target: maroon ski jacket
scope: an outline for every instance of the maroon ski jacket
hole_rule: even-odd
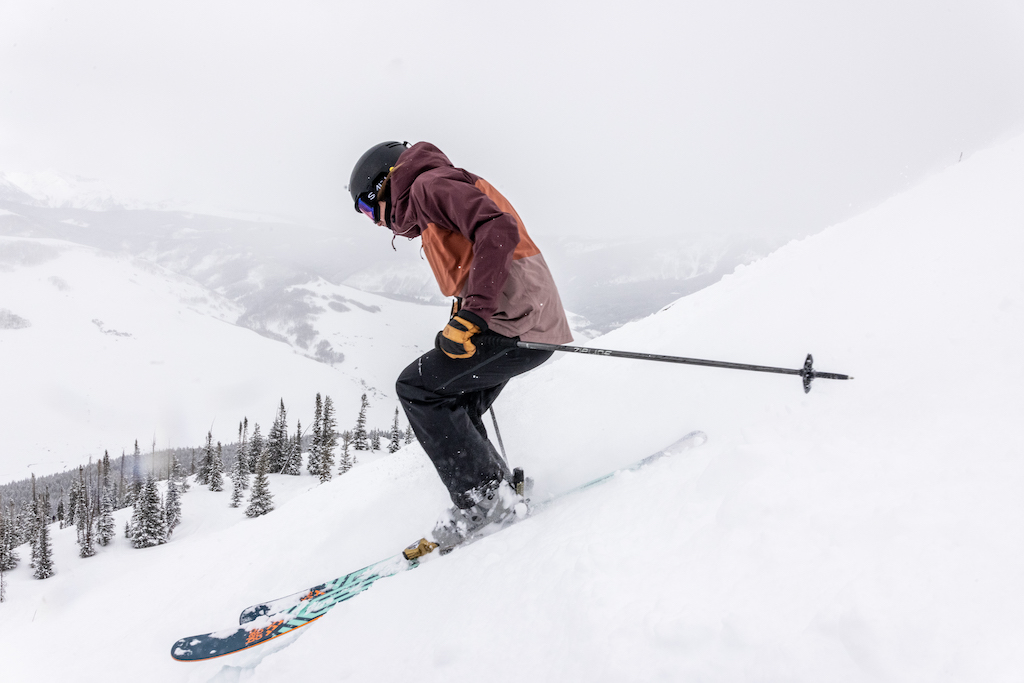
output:
[[[478,315],[497,333],[527,341],[561,344],[573,341],[555,283],[540,251],[529,236],[522,221],[510,203],[484,179],[454,166],[438,148],[425,141],[414,145],[402,154],[389,179],[392,202],[391,225],[396,235],[412,238],[420,235],[425,254],[443,294],[462,297],[462,308]]]

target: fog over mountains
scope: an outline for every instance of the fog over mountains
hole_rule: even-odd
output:
[[[355,417],[363,392],[370,396],[369,426],[387,428],[397,405],[392,386],[400,370],[430,346],[449,313],[417,241],[392,240],[389,232],[366,223],[357,230],[323,229],[257,216],[218,215],[122,199],[96,182],[50,172],[0,174],[0,349],[9,391],[0,396],[0,408],[18,428],[8,439],[10,450],[0,469],[0,483],[63,470],[110,453],[132,452],[138,440],[144,449],[197,446],[212,427],[215,440],[232,441],[241,419],[267,424],[280,400],[308,427],[316,392],[332,395],[343,427]],[[770,251],[767,242],[686,237],[586,241],[532,230],[554,269],[578,344],[651,313]]]
[[[321,279],[400,299],[443,304],[426,261],[419,254],[419,241],[391,240],[390,234],[367,224],[363,230],[318,228],[261,217],[243,218],[184,210],[169,203],[155,205],[119,199],[97,182],[48,171],[44,173],[0,173],[0,235],[58,239],[139,257],[190,278],[243,307],[237,323],[317,356],[317,348],[326,361],[334,357],[319,345],[314,309],[302,285]],[[675,237],[637,236],[624,229],[620,237],[585,240],[575,236],[532,232],[552,266],[566,307],[571,311],[578,336],[591,337],[647,315],[674,300],[709,285],[741,264],[752,262],[781,245],[781,238],[692,235],[683,230]]]

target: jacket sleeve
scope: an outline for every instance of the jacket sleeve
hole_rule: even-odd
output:
[[[489,323],[498,306],[498,301],[506,283],[515,249],[519,242],[518,223],[513,216],[500,210],[494,202],[473,184],[470,176],[466,173],[464,179],[448,176],[428,179],[424,178],[414,184],[410,198],[417,208],[422,221],[421,225],[432,222],[439,227],[459,232],[473,244],[473,255],[463,301],[462,308],[478,315]]]

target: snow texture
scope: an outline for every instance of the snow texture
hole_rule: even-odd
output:
[[[271,476],[277,510],[252,521],[228,506],[228,495],[194,488],[183,499],[183,521],[167,545],[132,551],[122,537],[87,560],[77,559],[73,529],[53,532],[57,576],[32,582],[25,563],[10,574],[0,633],[5,679],[109,681],[114,670],[121,680],[278,682],[283,680],[432,681],[1018,681],[1024,668],[1023,574],[1024,444],[1017,421],[1022,411],[1024,287],[1017,261],[1024,250],[1024,138],[1016,138],[966,160],[863,215],[785,248],[712,286],[593,342],[594,346],[793,367],[812,351],[819,370],[850,373],[853,382],[818,380],[808,395],[794,377],[583,356],[564,356],[512,383],[497,405],[505,443],[514,462],[536,479],[536,496],[553,494],[656,450],[694,428],[710,434],[706,446],[587,491],[541,515],[414,571],[385,581],[306,628],[244,653],[195,665],[176,664],[166,654],[178,637],[230,626],[247,604],[285,595],[394,554],[428,528],[447,496],[418,446],[362,462],[348,474],[319,487],[311,476]],[[90,311],[80,334],[110,345],[131,341],[97,333],[92,318],[136,335],[147,328],[134,319]],[[216,398],[234,411],[242,392]],[[8,340],[36,329],[3,332]],[[74,638],[80,630],[103,638]],[[59,258],[82,258],[66,248]]]

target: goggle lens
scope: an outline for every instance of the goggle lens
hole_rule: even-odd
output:
[[[357,201],[357,208],[369,218],[376,223],[378,219],[376,215],[377,211],[377,207],[370,204],[361,197]]]

